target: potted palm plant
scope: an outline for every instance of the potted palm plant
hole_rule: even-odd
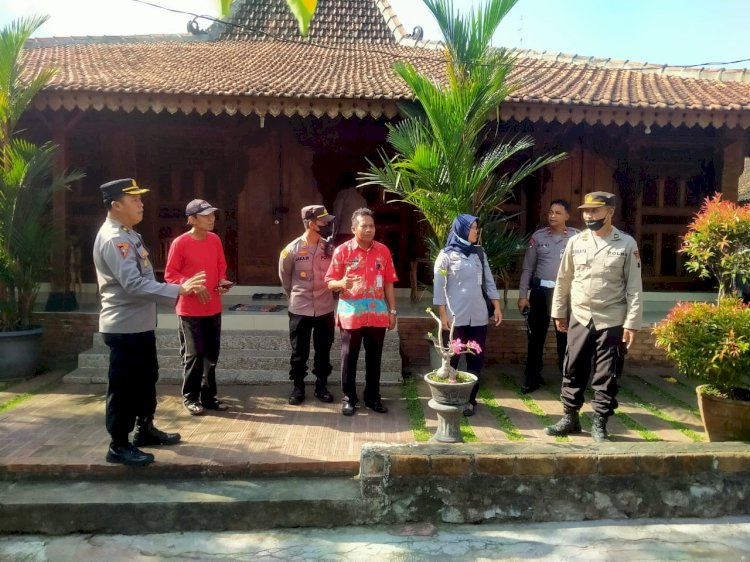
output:
[[[382,151],[380,163],[371,163],[368,172],[360,175],[365,184],[377,185],[417,208],[431,228],[433,234],[427,241],[432,259],[436,258],[445,241],[453,219],[460,214],[467,213],[479,217],[486,256],[495,275],[501,275],[514,261],[522,245],[518,234],[508,227],[507,216],[500,211],[502,204],[512,198],[515,187],[545,166],[560,161],[566,154],[526,158],[534,145],[530,136],[507,139],[497,133],[498,125],[491,122],[491,117],[498,117],[499,106],[519,86],[506,80],[513,65],[513,55],[509,50],[491,47],[491,40],[502,20],[514,6],[518,0],[489,0],[472,9],[466,17],[454,12],[452,0],[423,0],[441,28],[446,60],[445,73],[426,74],[407,62],[397,62],[394,69],[413,92],[414,102],[402,104],[403,121],[388,125],[389,152]]]
[[[33,325],[32,313],[41,282],[49,278],[50,250],[61,237],[50,220],[50,205],[53,193],[64,188],[71,182],[81,178],[80,174],[56,174],[54,164],[56,147],[50,142],[39,147],[16,135],[17,122],[36,94],[54,75],[53,70],[43,70],[31,76],[24,67],[22,53],[25,42],[46,20],[45,16],[14,20],[0,30],[0,378],[20,378],[32,375],[37,370],[42,329]]]
[[[718,297],[715,303],[694,302],[678,303],[670,312],[666,319],[653,328],[657,347],[664,349],[668,358],[674,361],[680,374],[694,378],[704,383],[696,389],[703,425],[710,441],[750,440],[750,389],[745,378],[750,371],[750,307],[738,297],[738,287],[747,282],[750,275],[750,206],[741,206],[716,196],[706,201],[690,226],[680,252],[687,256],[686,268],[704,278],[714,277],[718,282]]]

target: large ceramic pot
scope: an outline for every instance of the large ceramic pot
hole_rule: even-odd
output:
[[[710,441],[750,441],[750,401],[728,399],[702,393],[703,385],[696,387],[698,403],[705,431]]]
[[[436,381],[430,378],[434,371],[424,376],[431,392],[432,398],[427,405],[436,412],[438,423],[437,431],[433,437],[434,441],[449,443],[463,442],[463,437],[460,430],[460,417],[462,416],[464,407],[468,403],[471,392],[478,379],[475,375],[459,371],[459,374],[471,379],[470,381],[453,383]]]
[[[33,329],[5,332],[0,330],[0,380],[27,378],[34,375],[39,365],[42,337],[44,328],[38,327]]]

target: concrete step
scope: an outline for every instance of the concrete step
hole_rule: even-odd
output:
[[[238,384],[260,384],[289,383],[288,367],[284,370],[225,369],[220,367],[216,371],[217,384],[220,389],[223,385]],[[107,384],[107,368],[93,367],[80,367],[65,375],[62,382],[72,384]],[[159,368],[159,382],[167,384],[183,384],[182,368]],[[396,371],[381,371],[381,383],[386,385],[403,383],[400,369]],[[340,371],[334,368],[328,382],[335,387],[340,379]],[[358,380],[364,382],[364,363],[358,366]],[[309,371],[306,380],[311,389],[315,378]]]
[[[157,480],[74,481],[64,478],[54,481],[21,480],[0,482],[0,533],[38,533],[54,535],[85,532],[139,535],[143,534],[188,531],[238,531],[279,527],[325,527],[368,523],[371,519],[367,505],[362,500],[359,481],[351,477],[307,477],[247,478],[240,480],[168,479]]]
[[[264,350],[258,351],[250,349],[236,350],[221,350],[219,361],[219,366],[224,369],[239,370],[251,370],[284,371],[289,369],[290,351],[276,351]],[[108,350],[95,349],[80,353],[78,359],[78,366],[82,368],[94,368],[106,370],[109,364],[109,355]],[[164,369],[178,369],[182,367],[182,362],[179,351],[175,349],[158,349],[158,359],[160,367]],[[401,371],[401,359],[397,352],[384,350],[382,357],[382,371]],[[338,350],[329,356],[335,372],[340,370],[340,355]],[[364,355],[361,351],[358,364],[364,370],[365,360]],[[313,352],[307,364],[312,368],[314,355]]]
[[[245,331],[223,331],[221,338],[221,350],[265,350],[290,351],[288,331],[284,330],[247,330]],[[161,329],[156,331],[157,345],[158,349],[179,349],[180,345],[176,330],[167,330]],[[399,338],[398,331],[388,331],[384,343],[384,350],[399,350]],[[101,333],[94,333],[92,343],[92,349],[98,349],[108,352],[109,348],[105,345]],[[340,338],[337,331],[331,351],[340,351]]]

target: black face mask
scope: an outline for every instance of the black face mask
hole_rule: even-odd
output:
[[[333,222],[328,223],[322,226],[318,225],[318,231],[321,237],[327,240],[333,233]]]
[[[586,220],[584,221],[587,228],[593,231],[597,231],[604,227],[606,218],[594,220]]]

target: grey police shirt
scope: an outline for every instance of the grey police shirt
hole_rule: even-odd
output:
[[[482,293],[482,274],[483,268],[488,298],[499,301],[499,296],[486,256],[482,264],[476,252],[465,256],[462,252],[452,251],[448,252],[440,251],[435,263],[433,285],[434,289],[433,304],[438,305],[447,305],[446,292],[450,307],[455,315],[455,326],[480,326],[488,324],[488,312]],[[449,317],[451,312],[447,311]]]
[[[579,233],[578,229],[568,227],[560,234],[554,233],[551,228],[547,227],[533,233],[529,241],[529,245],[525,254],[519,288],[519,298],[528,298],[528,293],[532,277],[536,276],[541,280],[555,282],[564,250],[569,239]]]
[[[156,282],[148,250],[137,232],[108,217],[98,232],[93,249],[93,255],[102,307],[99,322],[99,331],[103,333],[140,333],[155,330],[157,322],[157,302],[174,306],[179,293],[180,285]]]
[[[288,244],[280,254],[278,271],[283,290],[289,297],[289,312],[305,316],[319,316],[333,312],[335,307],[332,291],[328,287],[325,281],[325,276],[331,261],[331,255],[326,255],[324,241],[320,241],[316,244],[312,244],[307,241],[306,236],[302,235]]]

